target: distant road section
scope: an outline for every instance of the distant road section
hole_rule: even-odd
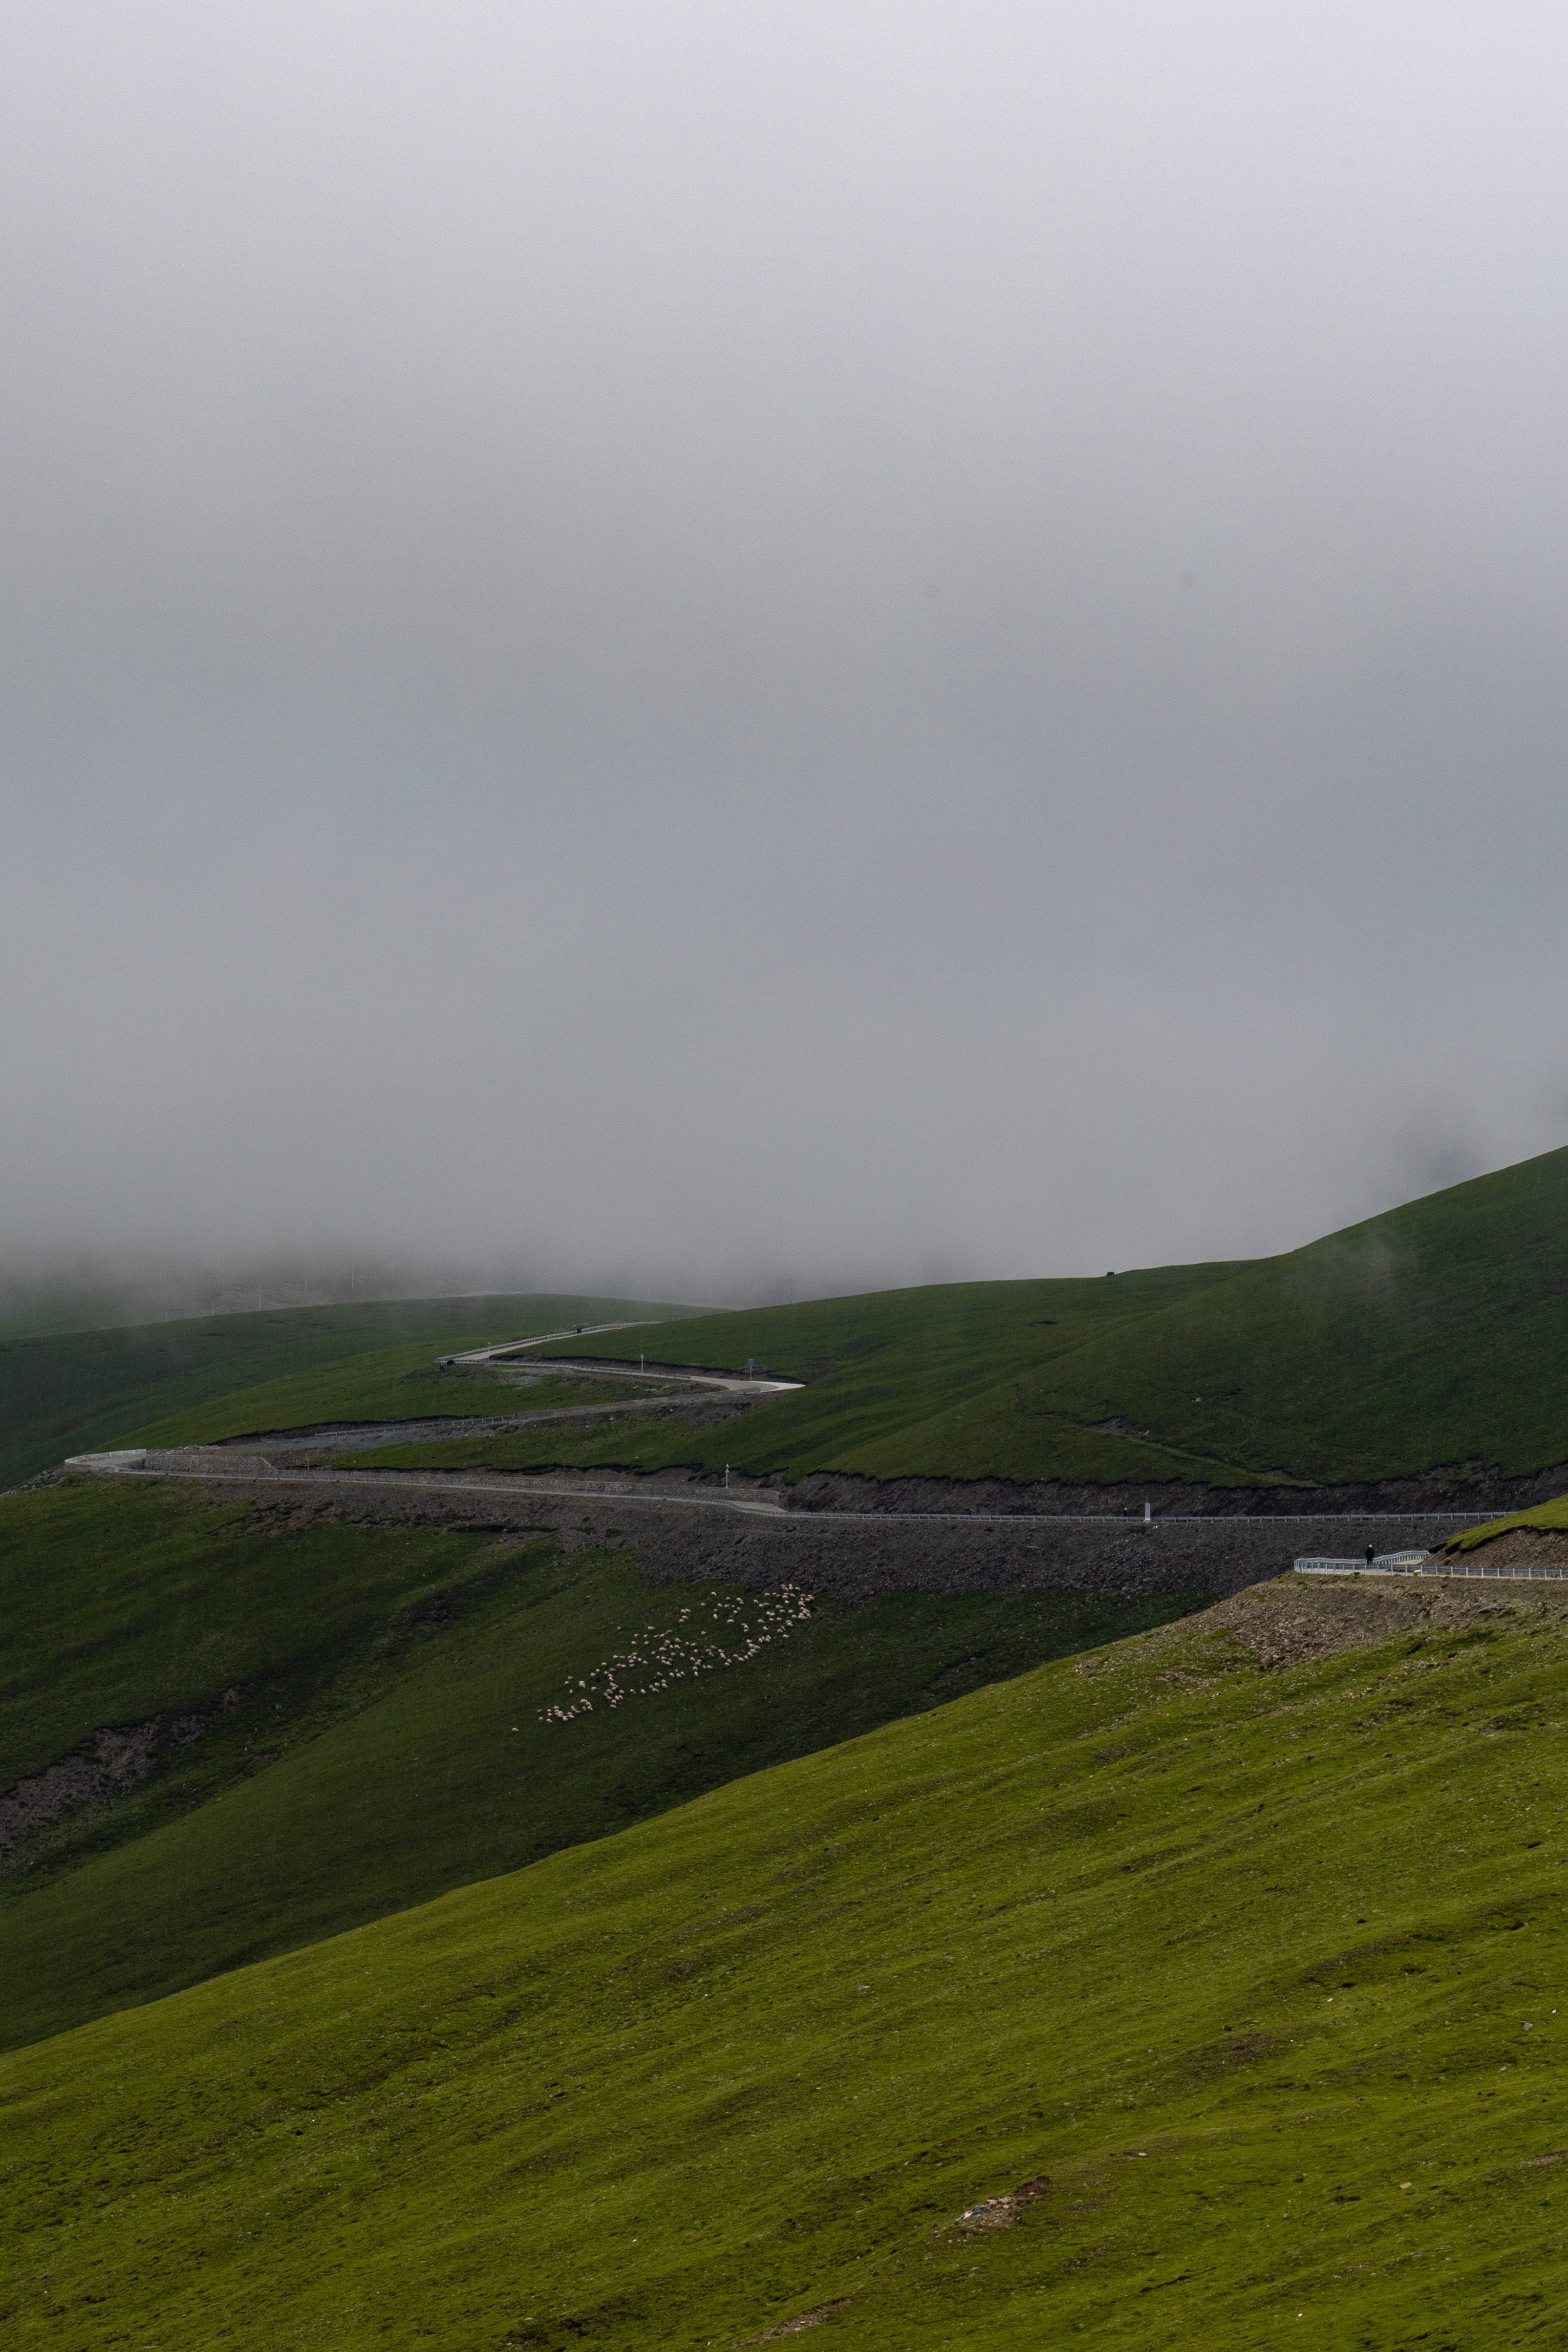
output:
[[[1162,1529],[1289,1528],[1305,1524],[1327,1527],[1394,1522],[1413,1528],[1421,1521],[1439,1522],[1447,1528],[1483,1524],[1489,1515],[1475,1510],[1365,1513],[1347,1510],[1309,1515],[1164,1514],[1149,1521],[1100,1513],[799,1510],[772,1493],[719,1491],[702,1494],[633,1481],[635,1475],[580,1478],[569,1485],[550,1483],[550,1474],[519,1472],[481,1478],[470,1471],[416,1472],[279,1464],[269,1452],[241,1451],[232,1444],[160,1450],[134,1449],[68,1457],[61,1467],[83,1472],[240,1481],[274,1480],[312,1485],[401,1487],[453,1495],[534,1495],[668,1507],[748,1512],[788,1520],[797,1528],[831,1523],[882,1528],[902,1525],[997,1526],[1015,1528],[1086,1526],[1155,1538]],[[724,1384],[742,1388],[761,1384],[737,1380]]]
[[[606,1332],[644,1328],[650,1318],[640,1321],[617,1321],[570,1327],[555,1331],[527,1335],[437,1359],[442,1366],[485,1362],[526,1348],[535,1347],[574,1337],[596,1336]]]
[[[516,1356],[521,1350],[574,1338],[652,1327],[653,1318],[638,1321],[613,1322],[571,1328],[500,1342],[437,1360],[442,1367],[490,1362]],[[694,1382],[721,1391],[738,1391],[752,1395],[794,1391],[804,1383],[752,1375],[725,1374],[700,1370],[653,1370],[638,1366],[638,1377],[647,1381],[663,1381],[688,1385]],[[592,1358],[582,1361],[551,1359],[551,1370],[608,1378],[625,1377],[626,1364]]]

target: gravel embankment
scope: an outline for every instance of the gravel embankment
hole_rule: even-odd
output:
[[[795,1581],[820,1592],[858,1600],[904,1588],[929,1591],[1065,1588],[1136,1594],[1177,1591],[1215,1600],[1289,1570],[1300,1553],[1360,1557],[1368,1537],[1367,1521],[1352,1517],[1277,1523],[1230,1518],[1072,1520],[844,1517],[795,1510],[731,1511],[664,1498],[647,1486],[605,1494],[561,1478],[537,1483],[491,1473],[430,1480],[407,1474],[294,1474],[271,1468],[265,1456],[225,1449],[224,1477],[259,1507],[287,1517],[321,1513],[371,1522],[552,1531],[572,1542],[612,1542],[635,1551],[642,1575],[652,1583],[715,1578],[755,1587]],[[148,1457],[148,1470],[174,1475],[211,1470],[212,1452],[193,1448]],[[1437,1539],[1432,1528],[1384,1520],[1374,1530],[1380,1550]]]

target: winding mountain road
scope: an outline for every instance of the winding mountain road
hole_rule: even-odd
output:
[[[433,1493],[605,1500],[638,1506],[738,1512],[806,1528],[826,1523],[877,1527],[943,1524],[1047,1528],[1061,1525],[1092,1525],[1131,1532],[1169,1526],[1197,1528],[1323,1526],[1328,1523],[1415,1526],[1418,1522],[1454,1527],[1482,1524],[1496,1514],[1471,1510],[1283,1514],[1165,1513],[1148,1521],[1108,1511],[1085,1513],[791,1510],[784,1501],[754,1491],[700,1494],[654,1486],[580,1481],[570,1485],[552,1484],[526,1472],[482,1480],[462,1471],[427,1473],[279,1465],[268,1456],[215,1445],[153,1453],[142,1448],[68,1457],[61,1467],[90,1473],[249,1483],[260,1481],[345,1487],[400,1487]]]
[[[163,1450],[127,1449],[68,1457],[64,1468],[99,1474],[237,1483],[273,1482],[342,1488],[407,1489],[430,1494],[605,1501],[637,1507],[728,1512],[793,1526],[1005,1526],[1016,1528],[1084,1526],[1155,1534],[1161,1527],[1200,1528],[1352,1525],[1450,1529],[1485,1522],[1496,1509],[1271,1514],[1165,1513],[1142,1520],[1117,1509],[1096,1512],[791,1510],[776,1490],[750,1482],[740,1492],[724,1489],[702,1493],[656,1484],[657,1476],[565,1482],[528,1473],[418,1472],[321,1464],[321,1452],[335,1439],[344,1455],[414,1435],[458,1434],[446,1423],[326,1427],[276,1437]],[[804,1383],[698,1369],[632,1367],[626,1362],[555,1358],[547,1360],[552,1372],[641,1381],[762,1398],[798,1391]],[[515,1360],[522,1351],[567,1339],[650,1328],[647,1321],[616,1321],[524,1336],[439,1358],[447,1368]],[[503,1415],[473,1415],[482,1435],[501,1428],[658,1407],[661,1400],[643,1398]],[[279,1461],[277,1455],[308,1454],[314,1459]]]
[[[754,1395],[797,1391],[803,1383],[752,1374],[724,1374],[700,1368],[647,1369],[640,1365],[633,1376],[628,1363],[593,1360],[551,1359],[552,1369],[608,1378],[634,1377],[663,1382],[691,1383],[721,1391],[737,1391]],[[647,1320],[584,1326],[496,1343],[437,1359],[442,1368],[514,1360],[522,1350],[570,1339],[653,1327]]]

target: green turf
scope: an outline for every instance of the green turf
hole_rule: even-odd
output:
[[[163,1320],[167,1311],[156,1297],[130,1286],[110,1283],[76,1282],[65,1277],[33,1283],[13,1277],[10,1281],[0,1280],[0,1339],[58,1335]]]
[[[402,1468],[451,1469],[486,1467],[500,1471],[530,1471],[574,1465],[632,1466],[662,1466],[691,1444],[689,1437],[672,1440],[668,1418],[638,1412],[608,1423],[548,1423],[519,1430],[454,1439],[425,1438],[358,1450],[341,1463],[348,1470]],[[601,1401],[609,1407],[617,1400],[608,1392]]]
[[[692,1318],[690,1343],[671,1326],[655,1326],[647,1337],[649,1359],[743,1369],[748,1356],[776,1341],[771,1368],[810,1384],[801,1391],[751,1407],[745,1418],[710,1431],[689,1423],[636,1415],[611,1431],[545,1430],[519,1433],[508,1442],[508,1467],[617,1464],[647,1470],[681,1463],[800,1471],[833,1465],[847,1445],[947,1402],[950,1412],[985,1411],[999,1372],[1012,1376],[1061,1342],[1062,1331],[1086,1333],[1107,1321],[1130,1320],[1224,1278],[1227,1267],[1156,1269],[1121,1282],[984,1284],[877,1294],[748,1313]],[[1090,1432],[1079,1440],[1073,1475],[1118,1477],[1149,1453]],[[606,1336],[540,1351],[541,1360],[566,1352],[616,1360],[627,1343]],[[417,1450],[374,1455],[375,1464],[439,1465],[450,1459],[446,1444],[421,1443]],[[1162,1478],[1173,1474],[1163,1455],[1148,1473]]]
[[[742,1368],[747,1359],[809,1387],[755,1407],[744,1423],[713,1430],[628,1428],[625,1441],[566,1442],[560,1460],[739,1466],[752,1473],[848,1470],[875,1475],[1205,1481],[1223,1486],[1376,1478],[1474,1462],[1517,1475],[1568,1460],[1568,1150],[1561,1150],[1426,1198],[1280,1257],[1244,1264],[1120,1273],[1112,1279],[952,1286],[688,1319],[637,1335],[649,1360]],[[623,1346],[610,1335],[573,1348],[613,1359]]]
[[[733,1654],[747,1643],[712,1622],[711,1586],[642,1588],[626,1557],[477,1535],[338,1524],[285,1501],[262,1511],[160,1484],[82,1479],[0,1500],[0,1606],[8,1633],[0,1677],[0,1790],[89,1743],[97,1729],[216,1706],[226,1689],[240,1696],[193,1745],[168,1748],[154,1776],[96,1817],[68,1814],[27,1852],[32,1867],[0,1880],[0,2042],[26,2040],[405,1906],[673,1806],[727,1780],[1183,1610],[1179,1595],[1136,1602],[1069,1594],[894,1595],[859,1608],[823,1603],[789,1641],[619,1707],[600,1704],[563,1735],[541,1717],[629,1646],[626,1627],[707,1628]]]
[[[437,1368],[429,1343],[417,1341],[354,1357],[223,1395],[205,1406],[172,1413],[127,1433],[126,1444],[155,1447],[204,1443],[256,1433],[305,1429],[319,1423],[503,1415],[595,1403],[605,1404],[651,1392],[653,1384],[592,1374],[577,1379],[561,1375],[527,1380],[482,1365]]]
[[[384,1397],[395,1365],[428,1367],[437,1353],[570,1323],[682,1310],[572,1296],[530,1295],[510,1297],[395,1301],[226,1315],[54,1337],[0,1340],[0,1485],[14,1484],[70,1454],[141,1440],[149,1430],[181,1437],[238,1434],[261,1427],[294,1426],[324,1415],[378,1418],[380,1401],[357,1411],[355,1399]],[[343,1362],[356,1356],[368,1359],[363,1380]],[[331,1366],[342,1370],[338,1384],[317,1377]],[[218,1399],[233,1400],[230,1409],[205,1411]]]
[[[1568,2095],[1558,2052],[1568,2034],[1568,1636],[1555,1610],[1501,1602],[1480,1622],[1300,1664],[1268,1664],[1205,1619],[1022,1677],[741,1782],[626,1832],[4,2060],[4,2310],[10,2344],[479,2347],[734,2347],[826,2307],[817,2341],[879,2352],[1055,2346],[1257,2352],[1295,2343],[1389,2352],[1557,2346],[1568,2279]],[[960,2231],[963,2209],[1047,2177],[1013,2228]],[[560,1770],[591,1751],[597,1717],[556,1727]],[[1280,1597],[1298,1619],[1363,1602],[1322,1588]]]
[[[636,1333],[650,1361],[742,1369],[748,1360],[806,1385],[715,1427],[646,1414],[614,1426],[532,1434],[508,1451],[511,1466],[734,1467],[794,1479],[821,1469],[874,1475],[1236,1486],[1365,1480],[1471,1465],[1521,1475],[1568,1459],[1568,1151],[1559,1151],[1417,1202],[1280,1258],[1124,1272],[1110,1278],[946,1286],[721,1315],[689,1315]],[[218,1395],[219,1382],[123,1432],[169,1444],[332,1418],[418,1418],[452,1393],[411,1343],[406,1355],[327,1378],[309,1369]],[[614,1334],[564,1342],[542,1353],[626,1360],[632,1340]]]
[[[1447,1539],[1445,1549],[1452,1552],[1469,1552],[1516,1528],[1525,1528],[1552,1531],[1568,1530],[1568,1495],[1556,1497],[1531,1509],[1463,1530]]]

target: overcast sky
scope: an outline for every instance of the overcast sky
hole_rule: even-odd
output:
[[[4,693],[0,1252],[342,1246],[503,1256],[535,1276],[701,1298],[1124,1265],[1279,1249],[1442,1183],[1568,1141],[1568,666],[1564,654],[1568,15],[1536,0],[12,0],[0,17],[0,585]]]

